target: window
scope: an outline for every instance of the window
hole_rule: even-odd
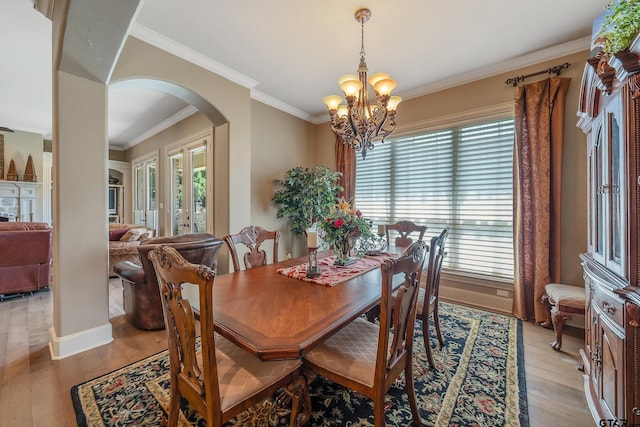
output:
[[[513,280],[513,192],[512,188],[514,124],[513,119],[495,119],[489,122],[469,124],[391,139],[384,143],[377,143],[364,161],[357,155],[356,190],[356,203],[359,209],[376,224],[408,220],[429,226],[425,238],[436,234],[446,226],[450,230],[447,246],[447,256],[442,267],[450,273],[483,277],[501,281]]]

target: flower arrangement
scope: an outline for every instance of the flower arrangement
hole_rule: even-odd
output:
[[[355,245],[355,240],[359,237],[365,238],[371,235],[371,226],[370,221],[363,217],[362,213],[358,209],[354,209],[348,201],[341,199],[330,211],[329,215],[317,223],[320,230],[322,239],[325,244],[333,244],[336,252],[336,259],[338,264],[348,263],[350,253]]]

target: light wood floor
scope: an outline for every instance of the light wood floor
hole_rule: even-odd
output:
[[[71,387],[116,369],[167,348],[165,331],[149,332],[139,331],[125,322],[122,316],[121,286],[114,278],[110,282],[110,314],[114,338],[113,343],[58,361],[51,361],[48,348],[49,330],[52,324],[52,292],[42,292],[26,298],[0,302],[0,426],[17,426],[60,427],[77,425],[70,396]],[[564,333],[563,352],[555,352],[547,344],[553,340],[553,332],[530,323],[524,323],[524,335],[526,374],[530,420],[531,427],[555,425],[587,426],[595,424],[588,411],[584,397],[582,375],[576,368],[578,361],[578,352],[583,340],[582,329],[570,328]]]

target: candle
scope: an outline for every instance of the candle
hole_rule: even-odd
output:
[[[385,225],[383,224],[379,224],[378,227],[378,235],[382,235],[385,234]]]
[[[316,231],[308,231],[307,234],[307,247],[310,248],[314,248],[314,249],[319,247],[318,238],[318,232]]]

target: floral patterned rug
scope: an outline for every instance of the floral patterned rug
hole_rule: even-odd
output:
[[[429,426],[529,426],[528,417],[521,321],[512,317],[440,302],[441,326],[446,347],[439,349],[434,335],[431,339],[436,370],[430,370],[426,359],[419,321],[416,327],[414,364],[415,386],[423,424]],[[79,426],[166,426],[169,397],[168,355],[165,351],[72,388],[71,394]],[[372,403],[368,398],[345,389],[319,377],[311,386],[312,404],[312,417],[308,426],[373,426]],[[269,399],[244,412],[226,424],[226,426],[287,426],[289,421],[288,410],[278,407]],[[385,411],[387,426],[410,426],[411,416],[401,376],[387,394]],[[183,426],[205,426],[204,422],[190,406],[183,401],[183,414],[178,423]]]

